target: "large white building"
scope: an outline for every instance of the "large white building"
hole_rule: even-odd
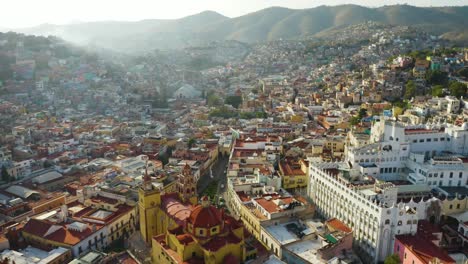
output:
[[[441,186],[466,187],[468,176],[468,126],[467,122],[461,126],[445,125],[427,125],[409,126],[399,122],[382,120],[374,124],[371,131],[370,144],[359,146],[347,146],[345,163],[318,163],[310,160],[310,175],[309,196],[315,204],[317,212],[326,218],[336,217],[354,230],[355,246],[366,262],[373,263],[382,261],[393,252],[394,235],[416,233],[418,220],[425,219],[432,221],[438,221],[441,211],[441,201],[435,198],[421,199],[418,203],[412,199],[408,202],[398,202],[404,195],[401,186],[397,187],[389,181],[408,181],[414,185],[405,185],[414,190],[418,186],[425,190]]]
[[[428,219],[436,222],[440,216],[441,208],[440,201],[434,198],[417,202],[412,200],[407,203],[397,201],[397,189],[392,183],[380,182],[369,176],[364,175],[357,169],[351,169],[347,163],[314,163],[310,160],[310,177],[309,196],[315,203],[317,212],[326,218],[336,218],[348,225],[354,232],[354,245],[358,253],[366,263],[376,263],[382,261],[393,252],[394,236],[400,234],[414,234],[417,230],[417,222],[421,219]]]
[[[442,157],[452,156],[454,157],[459,156],[463,157],[468,155],[468,122],[460,126],[449,126],[445,127],[433,125],[406,126],[402,123],[389,121],[379,121],[374,124],[371,131],[371,144],[357,147],[348,146],[346,150],[346,156],[345,160],[351,164],[352,168],[357,168],[364,174],[372,176],[382,180],[409,180],[414,183],[428,182],[427,180],[423,181],[419,178],[415,179],[408,178],[408,174],[413,172],[433,158],[433,164],[443,165],[447,171],[456,171],[460,170],[460,165],[451,164],[451,168],[444,162],[440,161]],[[416,162],[422,164],[418,168],[414,163],[408,161],[412,152],[418,157],[422,156],[422,160],[418,158]],[[451,186],[457,186],[458,182],[453,182]],[[442,185],[446,185],[443,180]],[[414,171],[408,171],[408,168]]]

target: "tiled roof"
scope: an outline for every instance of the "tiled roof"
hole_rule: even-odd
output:
[[[182,224],[190,215],[192,206],[187,204],[183,204],[178,198],[178,194],[176,193],[172,193],[165,195],[161,196],[162,204],[161,203],[161,208],[172,218],[179,224]]]
[[[55,225],[47,221],[43,221],[35,219],[30,219],[24,227],[23,232],[42,237],[46,239],[69,245],[74,245],[78,243],[84,239],[88,237],[96,231],[102,228],[102,225],[96,225],[95,231],[89,226],[81,232],[68,229],[66,226],[60,225]],[[58,229],[49,234],[46,233],[52,226],[58,227]]]
[[[435,258],[438,258],[441,262],[439,263],[444,264],[455,263],[455,261],[444,251],[431,242],[427,240],[420,236],[406,235],[397,235],[396,238],[399,241],[405,246],[407,250],[409,250],[415,254],[423,263],[428,263]]]
[[[232,233],[229,233],[226,237],[222,237],[218,236],[212,239],[206,243],[201,246],[204,248],[210,251],[217,251],[224,246],[230,244],[237,244],[241,242],[241,239],[236,236]]]
[[[339,220],[335,218],[329,219],[331,220],[326,221],[326,224],[336,230],[339,230],[344,232],[347,233],[351,232],[352,230],[342,222]]]
[[[27,233],[33,234],[38,236],[43,237],[50,228],[52,225],[53,224],[43,221],[41,221],[33,218],[29,220],[24,227],[23,231]]]
[[[210,228],[214,226],[221,225],[222,222],[221,211],[217,209],[217,208],[213,206],[209,206],[205,207],[201,205],[197,205],[193,210],[188,220],[195,227],[197,227]]]

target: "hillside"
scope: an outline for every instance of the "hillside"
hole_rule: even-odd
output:
[[[458,7],[435,7],[427,8],[404,5],[385,6],[378,8],[371,8],[354,5],[342,5],[340,6],[320,6],[315,8],[298,10],[278,7],[272,7],[242,16],[234,18],[228,18],[212,11],[207,11],[180,19],[166,20],[144,20],[136,22],[97,22],[58,26],[59,25],[43,25],[33,28],[18,30],[23,33],[45,35],[56,35],[67,40],[83,44],[91,44],[121,51],[144,51],[156,48],[164,49],[182,47],[201,44],[214,40],[225,40],[229,39],[247,42],[252,42],[312,36],[320,32],[343,26],[357,24],[369,21],[373,21],[386,24],[419,27],[432,34],[441,35],[449,39],[453,38],[462,42],[467,40],[464,25],[468,25],[468,6]]]

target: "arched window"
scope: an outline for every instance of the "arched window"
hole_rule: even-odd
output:
[[[385,221],[386,226],[387,225],[390,224],[390,220],[388,219],[386,220]]]

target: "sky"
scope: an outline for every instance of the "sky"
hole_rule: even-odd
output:
[[[308,8],[325,5],[355,4],[374,7],[384,5],[403,4],[407,3],[418,6],[443,6],[468,5],[468,0],[0,0],[0,6],[3,13],[0,17],[0,28],[17,28],[34,26],[45,23],[58,24],[64,24],[80,22],[117,20],[126,21],[136,21],[146,19],[172,19],[194,14],[207,10],[215,11],[229,17],[236,17],[265,8],[273,6],[279,6],[297,9]]]

